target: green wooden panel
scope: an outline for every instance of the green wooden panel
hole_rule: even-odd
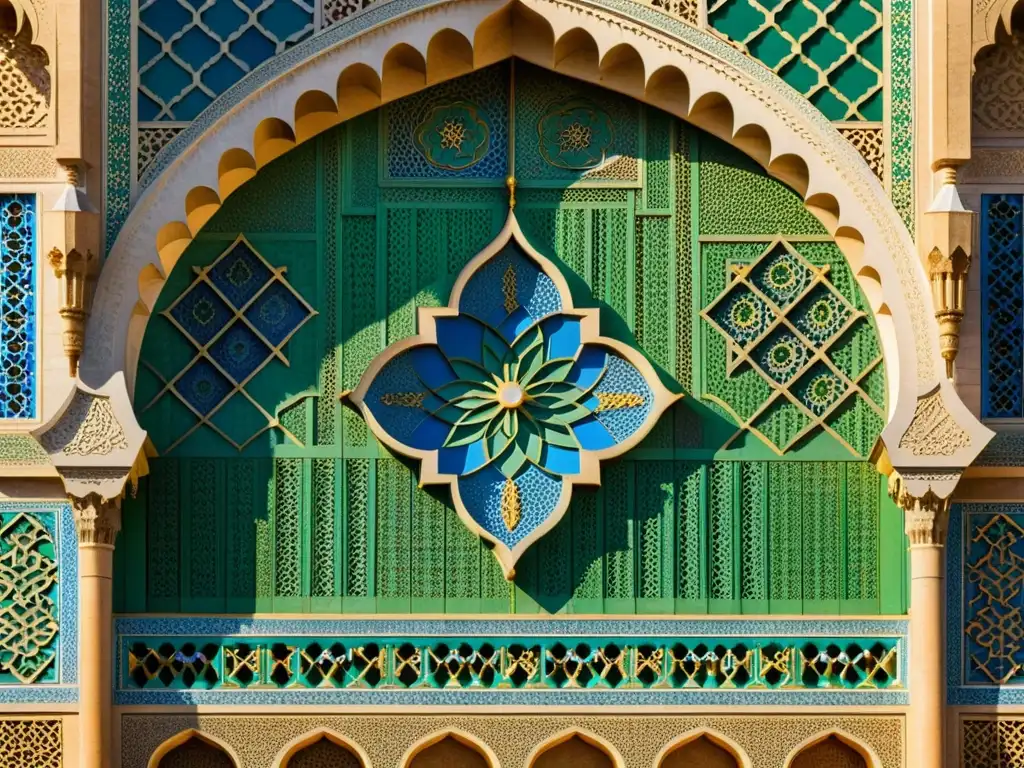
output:
[[[883,480],[865,459],[882,426],[886,388],[877,335],[869,315],[826,344],[830,362],[860,389],[781,455],[773,441],[799,421],[780,399],[757,424],[767,439],[739,425],[782,391],[754,369],[760,352],[738,361],[737,346],[713,326],[715,300],[749,266],[752,281],[773,240],[782,237],[844,311],[867,312],[867,305],[838,249],[795,194],[730,147],[666,114],[608,95],[634,156],[619,157],[597,184],[546,171],[532,136],[517,135],[517,217],[528,239],[564,271],[577,305],[600,308],[602,333],[640,346],[666,381],[687,395],[630,455],[603,468],[601,488],[577,488],[564,520],[521,557],[513,583],[505,580],[490,548],[464,527],[442,490],[418,487],[415,468],[376,444],[362,418],[339,401],[386,345],[416,333],[416,307],[443,305],[458,271],[500,231],[508,211],[507,191],[498,185],[429,177],[388,179],[386,152],[393,151],[378,110],[354,119],[272,163],[225,204],[170,274],[143,342],[136,395],[141,420],[161,452],[136,499],[127,501],[123,539],[131,545],[117,550],[115,598],[118,611],[383,613],[760,614],[899,614],[906,610],[906,567],[901,513],[887,498]],[[179,391],[202,345],[183,333],[172,309],[240,235],[313,312],[204,424]],[[517,75],[516,98],[530,101],[516,118],[521,128],[544,93],[592,92],[574,81],[524,68]],[[798,399],[806,389],[797,376],[784,386]],[[795,301],[786,317],[798,324],[803,304]]]

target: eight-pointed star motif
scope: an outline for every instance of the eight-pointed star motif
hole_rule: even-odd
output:
[[[519,556],[562,518],[575,484],[600,484],[600,461],[621,455],[637,444],[678,396],[668,391],[644,356],[628,345],[600,335],[598,309],[574,308],[568,286],[557,268],[528,244],[511,212],[503,230],[458,276],[447,307],[418,309],[418,335],[395,343],[373,360],[348,400],[362,412],[373,433],[393,451],[421,460],[420,483],[450,485],[453,504],[466,526],[494,544],[495,553],[509,579]]]

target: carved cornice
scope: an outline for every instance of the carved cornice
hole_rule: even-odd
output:
[[[96,493],[90,493],[83,496],[69,495],[78,537],[79,544],[91,544],[113,546],[117,535],[121,527],[121,497],[108,498]]]

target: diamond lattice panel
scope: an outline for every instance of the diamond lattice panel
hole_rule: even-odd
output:
[[[726,391],[710,394],[737,420],[741,431],[749,430],[782,455],[819,429],[829,433],[858,456],[865,451],[861,441],[852,437],[844,421],[854,419],[882,422],[882,406],[870,394],[869,378],[881,364],[881,356],[851,365],[848,350],[867,323],[866,314],[851,304],[832,283],[828,266],[816,267],[783,240],[772,244],[750,264],[731,264],[729,284],[701,314],[728,343],[727,375],[733,377],[751,372],[767,385],[767,397],[751,403],[730,402]]]
[[[137,45],[139,67],[138,118],[141,122],[165,120],[184,121],[193,119],[220,94],[264,61],[313,33],[314,6],[302,0],[140,0]]]
[[[709,0],[708,21],[714,30],[745,52],[759,60],[812,102],[831,120],[857,120],[880,121],[883,116],[883,25],[881,0],[719,0]]]
[[[316,312],[285,279],[285,269],[273,269],[241,236],[210,267],[197,269],[196,278],[187,290],[163,313],[196,350],[195,356],[179,373],[166,379],[149,365],[149,370],[162,379],[162,389],[142,411],[147,411],[167,396],[172,396],[183,405],[194,420],[178,439],[161,450],[168,452],[204,424],[240,451],[256,437],[277,424],[277,419],[265,409],[247,389],[254,377],[274,359],[287,363],[283,347]]]

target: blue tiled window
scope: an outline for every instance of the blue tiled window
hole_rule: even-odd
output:
[[[13,194],[0,194],[0,262],[3,268],[0,278],[0,382],[0,418],[34,418],[36,414],[35,367],[36,363],[36,301],[35,264],[37,225],[37,204],[35,195]]]
[[[982,196],[981,237],[982,269],[982,415],[986,418],[1024,418],[1024,399],[1021,392],[1024,379],[1024,235],[1024,194],[991,194]]]

